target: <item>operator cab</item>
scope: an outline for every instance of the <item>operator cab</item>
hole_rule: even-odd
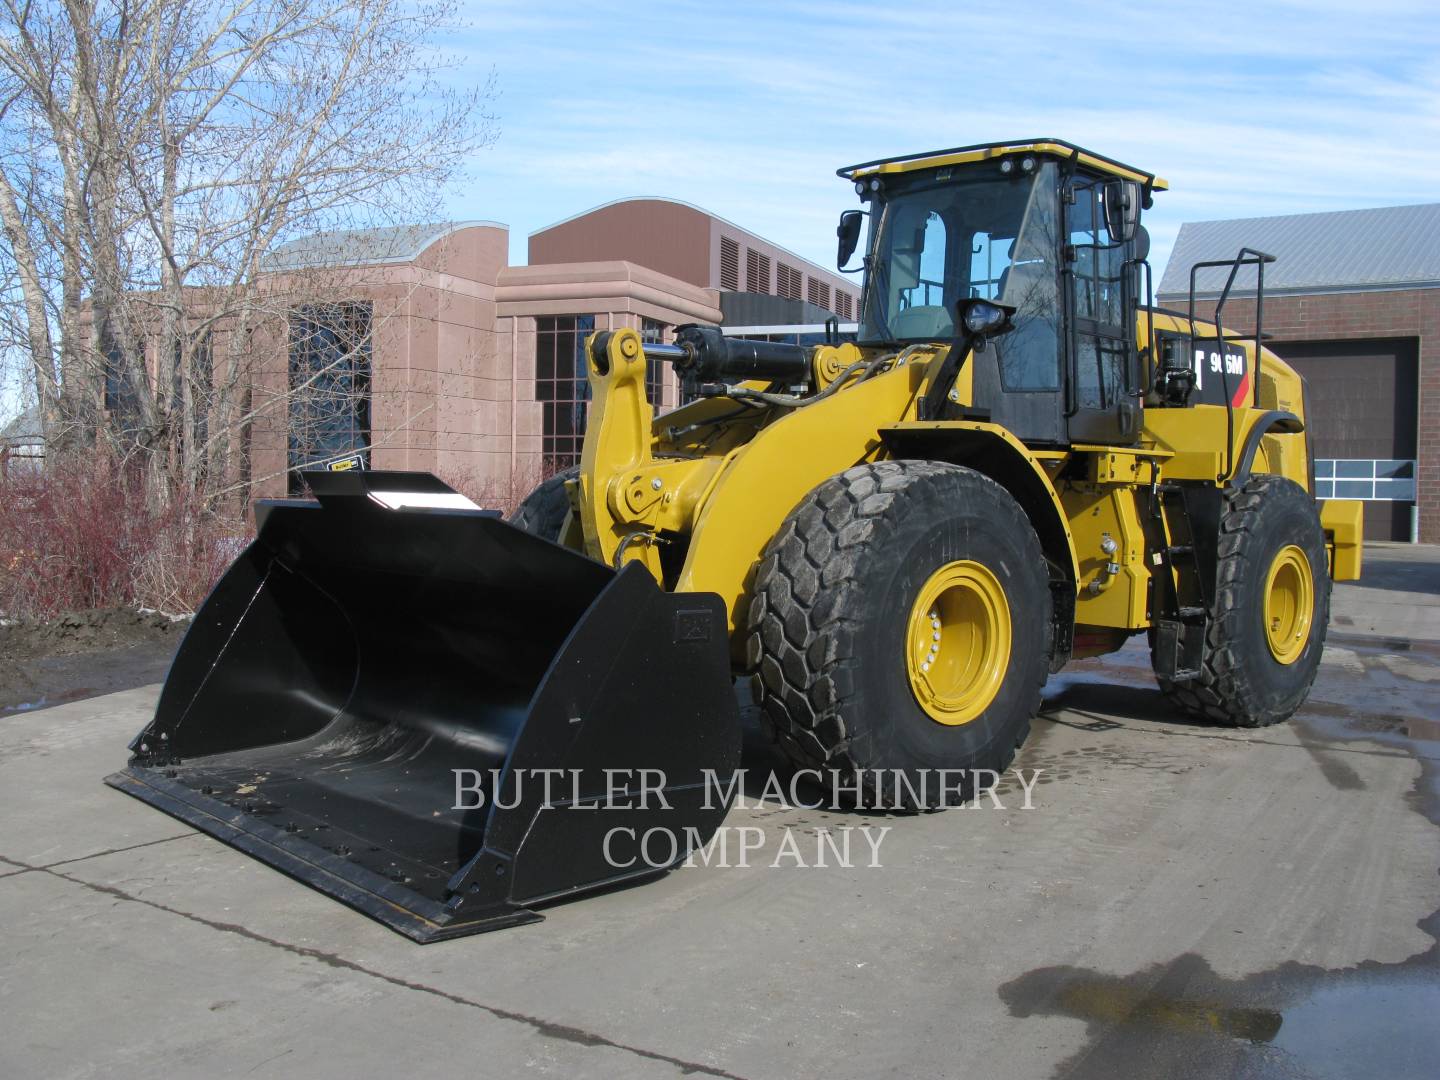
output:
[[[1153,190],[1168,186],[1155,176],[1054,139],[969,147],[867,163],[840,170],[869,208],[845,212],[839,229],[842,270],[858,243],[864,217],[870,218],[858,344],[874,347],[960,340],[962,349],[973,346],[970,405],[950,406],[945,415],[991,420],[1032,444],[1131,443],[1139,435],[1141,378],[1135,326],[1148,241],[1138,219]],[[979,299],[1013,309],[1011,330],[983,337],[956,330],[956,315],[962,302]]]

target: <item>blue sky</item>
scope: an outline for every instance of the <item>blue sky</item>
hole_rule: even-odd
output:
[[[832,265],[836,216],[857,203],[835,168],[871,158],[992,140],[1056,135],[1156,172],[1173,183],[1147,216],[1157,282],[1181,222],[1440,201],[1440,9],[1434,0],[1324,0],[1100,5],[1022,1],[755,3],[737,0],[653,4],[546,0],[458,0],[457,29],[444,43],[467,80],[497,73],[500,140],[477,156],[446,202],[451,218],[499,220],[511,227],[512,262],[525,262],[527,233],[614,198],[658,194],[698,204],[825,266]],[[0,384],[0,421],[20,408],[13,383]]]
[[[1158,173],[1172,182],[1149,216],[1157,281],[1181,221],[1440,201],[1440,10],[1434,2],[1268,2],[1199,4],[919,3],[751,3],[734,0],[650,4],[461,0],[463,63],[479,74],[494,66],[498,76],[500,139],[475,157],[471,176],[449,199],[454,217],[495,219],[511,226],[512,262],[524,262],[528,232],[614,198],[660,194],[693,202],[828,267],[838,212],[857,204],[836,167],[885,155],[1016,137],[1059,136]]]

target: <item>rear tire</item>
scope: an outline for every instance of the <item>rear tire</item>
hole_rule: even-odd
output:
[[[1316,677],[1328,625],[1331,582],[1328,573],[1324,537],[1313,498],[1293,481],[1274,475],[1253,475],[1240,489],[1228,495],[1220,527],[1216,595],[1211,608],[1206,643],[1206,659],[1198,678],[1180,681],[1159,680],[1161,689],[1171,701],[1193,716],[1236,727],[1260,728],[1288,720],[1304,701]]]
[[[542,482],[525,498],[510,519],[512,524],[532,534],[554,542],[558,542],[570,505],[564,484],[578,475],[578,465],[558,473]]]
[[[860,465],[824,482],[800,503],[768,546],[759,568],[747,620],[747,662],[757,671],[762,723],[798,767],[834,771],[846,787],[859,787],[858,804],[905,809],[939,807],[974,796],[976,770],[1004,771],[1027,735],[1048,671],[1052,603],[1047,569],[1036,534],[1021,507],[999,484],[972,470],[944,463],[912,460]],[[919,675],[933,615],[942,623],[949,665]],[[962,782],[938,792],[941,770],[966,770]],[[997,662],[970,664],[970,657],[991,657]]]

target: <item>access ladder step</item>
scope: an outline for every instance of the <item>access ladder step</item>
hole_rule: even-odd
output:
[[[1204,664],[1206,647],[1204,624],[1184,622],[1162,618],[1156,620],[1153,656],[1156,674],[1161,678],[1174,681],[1192,679],[1200,676]]]

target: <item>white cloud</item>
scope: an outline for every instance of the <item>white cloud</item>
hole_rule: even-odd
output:
[[[470,4],[474,31],[456,44],[500,73],[502,140],[475,161],[475,184],[452,201],[458,213],[509,220],[518,259],[528,231],[599,203],[630,194],[662,194],[697,203],[824,264],[832,255],[833,220],[854,199],[834,168],[867,158],[995,139],[1054,134],[1166,175],[1175,189],[1158,198],[1150,222],[1158,271],[1181,221],[1432,201],[1440,168],[1440,23],[1430,3],[1274,2],[1130,5],[1118,10],[1057,3],[759,3],[577,4],[503,1]]]

